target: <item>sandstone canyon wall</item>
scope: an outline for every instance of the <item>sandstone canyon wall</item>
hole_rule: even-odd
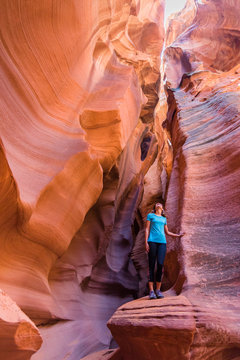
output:
[[[240,251],[240,134],[239,129],[240,39],[239,4],[237,0],[188,1],[183,11],[170,18],[164,40],[163,18],[164,0],[36,1],[9,1],[1,3],[1,145],[0,286],[6,311],[2,313],[0,328],[7,340],[0,346],[10,359],[65,359],[76,360],[96,351],[87,359],[150,359],[154,356],[164,359],[237,360],[240,356],[240,292],[239,273]],[[146,216],[156,200],[165,200],[169,230],[186,232],[181,240],[168,239],[168,252],[165,263],[163,283],[166,299],[149,303],[146,299],[129,300],[145,295],[147,276],[147,259],[144,250],[144,224]],[[110,316],[109,327],[121,349],[105,350],[115,346],[106,324]],[[160,55],[165,39],[165,47],[160,65]]]
[[[157,103],[160,80],[160,55],[164,39],[163,19],[164,1],[129,0],[111,1],[106,0],[62,1],[11,1],[1,1],[1,154],[1,216],[0,286],[38,327],[43,340],[42,348],[31,358],[38,359],[79,359],[91,352],[109,347],[112,337],[105,323],[119,305],[139,295],[139,279],[137,267],[130,255],[140,225],[134,220],[143,192],[144,176],[157,157],[157,140],[153,130],[153,112]],[[32,350],[31,354],[41,346],[40,337],[35,341],[37,345],[31,347],[32,337],[26,339],[26,346],[14,348],[8,359],[17,359],[20,350]],[[11,322],[10,313],[4,320]]]
[[[121,306],[109,321],[109,326],[120,347],[123,359],[150,359],[154,357],[161,359],[188,359],[205,360],[240,359],[240,220],[240,115],[239,111],[240,89],[240,69],[239,65],[240,47],[239,1],[218,0],[217,1],[188,1],[184,11],[171,17],[165,39],[166,47],[163,54],[162,75],[164,81],[161,86],[159,103],[156,112],[156,128],[164,127],[170,135],[173,148],[173,160],[171,176],[167,190],[166,205],[169,228],[176,231],[183,230],[185,234],[181,241],[168,238],[168,252],[165,264],[163,287],[166,291],[166,299],[149,302],[140,299]]]

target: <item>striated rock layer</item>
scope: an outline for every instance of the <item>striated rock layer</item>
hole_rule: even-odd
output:
[[[186,233],[181,244],[171,245],[172,249],[179,252],[180,271],[172,281],[175,290],[185,295],[198,310],[198,333],[193,344],[192,354],[193,358],[205,359],[217,357],[229,358],[231,351],[240,355],[239,310],[239,262],[240,258],[239,235],[240,194],[239,190],[240,168],[239,158],[240,150],[239,111],[238,107],[239,97],[239,78],[235,78],[239,70],[235,67],[232,71],[221,74],[213,74],[206,72],[197,73],[183,79],[181,87],[174,92],[177,112],[176,117],[169,122],[174,139],[173,145],[176,154],[172,174],[177,180],[170,182],[167,205],[168,213],[171,218],[177,213],[181,227]],[[173,219],[169,222],[173,227]],[[175,191],[170,192],[173,186]]]
[[[189,351],[196,328],[195,321],[193,315],[193,309],[191,303],[182,295],[177,297],[169,297],[159,300],[149,300],[146,298],[142,298],[123,305],[117,310],[109,321],[108,325],[114,337],[120,346],[123,360],[139,359],[142,360],[156,358],[163,359],[184,360],[189,359]]]
[[[11,0],[1,4],[1,114],[0,133],[1,139],[0,200],[1,204],[0,225],[0,285],[32,320],[39,326],[43,339],[42,348],[32,359],[77,359],[91,352],[109,347],[112,337],[106,326],[106,322],[118,306],[139,294],[139,281],[137,265],[130,256],[140,225],[134,221],[138,206],[142,198],[145,175],[157,157],[157,140],[153,130],[153,118],[154,108],[157,103],[160,80],[160,55],[164,39],[163,19],[164,1],[126,0],[111,2],[106,0],[82,1],[52,1],[18,2]]]
[[[168,251],[165,263],[163,283],[162,287],[167,298],[150,302],[143,298],[121,306],[110,319],[109,326],[120,347],[120,351],[123,359],[150,359],[156,356],[162,359],[235,360],[240,359],[240,283],[239,279],[240,247],[240,121],[239,113],[240,87],[239,46],[240,42],[239,29],[239,1],[217,0],[204,1],[188,1],[183,11],[170,19],[166,37],[166,46],[163,56],[162,76],[165,80],[160,89],[160,100],[156,110],[156,134],[161,133],[162,127],[171,141],[173,162],[170,178],[166,176],[159,157],[158,175],[166,177],[166,197],[159,181],[159,192],[166,200],[168,228],[176,232],[181,230],[186,233],[181,240],[168,238]],[[147,201],[140,204],[143,215],[147,209]],[[153,171],[153,166],[145,177]]]
[[[188,1],[183,11],[170,18],[160,72],[160,55],[164,39],[163,21],[164,1],[144,0],[45,1],[19,2],[11,0],[1,5],[1,61],[0,186],[0,286],[38,326],[43,340],[41,350],[41,338],[33,323],[27,319],[27,340],[22,340],[21,314],[12,328],[7,317],[1,324],[0,331],[5,334],[6,326],[10,332],[0,349],[3,353],[11,348],[13,358],[29,357],[36,351],[32,359],[79,359],[93,352],[90,358],[127,359],[133,358],[146,359],[161,353],[160,358],[210,360],[235,360],[240,357],[239,274],[240,252],[239,239],[240,195],[239,68],[240,46],[239,2],[235,0]],[[118,306],[144,294],[147,280],[147,258],[144,252],[144,225],[147,214],[158,200],[166,202],[168,225],[171,231],[186,231],[182,240],[169,238],[162,286],[167,295],[166,299],[150,303],[143,298],[121,306],[110,320],[109,326],[121,350],[105,350],[116,345],[105,325]],[[16,337],[15,328],[21,329]]]
[[[166,42],[170,45],[164,50],[164,77],[166,81],[160,96],[159,112],[167,108],[165,120],[163,114],[158,114],[159,125],[165,127],[170,134],[173,147],[173,165],[166,200],[168,227],[176,231],[183,230],[185,234],[181,241],[168,238],[168,252],[165,269],[164,289],[185,296],[192,305],[194,310],[193,316],[196,323],[196,330],[189,351],[189,359],[237,359],[240,355],[240,304],[239,300],[240,286],[239,278],[240,248],[240,227],[239,223],[240,213],[240,155],[239,98],[240,94],[239,41],[239,2],[226,0],[222,1],[195,2],[195,9],[190,1],[180,17],[188,19],[193,18],[192,23],[179,34],[172,21]],[[172,35],[174,42],[169,44]]]

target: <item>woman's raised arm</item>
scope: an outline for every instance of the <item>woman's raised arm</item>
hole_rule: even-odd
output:
[[[166,225],[165,224],[164,229],[166,234],[170,236],[176,237],[180,237],[184,235],[184,233],[181,233],[177,234],[173,233],[168,230],[168,226]]]

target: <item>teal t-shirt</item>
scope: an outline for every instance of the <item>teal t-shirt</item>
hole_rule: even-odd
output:
[[[164,230],[164,225],[168,224],[167,223],[167,221],[165,217],[157,215],[154,213],[149,213],[147,216],[147,220],[151,221],[150,222],[150,230],[149,235],[148,242],[165,243],[166,243],[166,238]]]

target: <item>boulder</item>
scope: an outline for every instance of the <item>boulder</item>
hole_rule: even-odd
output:
[[[2,359],[15,360],[25,360],[30,359],[33,354],[40,348],[42,343],[42,339],[38,329],[30,319],[26,316],[12,299],[4,292],[0,289],[0,351]]]

